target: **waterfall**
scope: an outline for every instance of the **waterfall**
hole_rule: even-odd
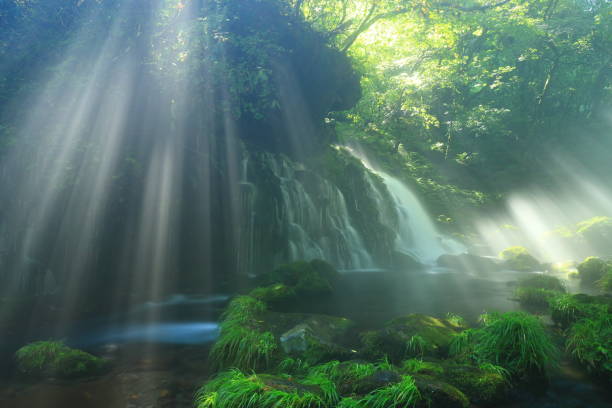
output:
[[[342,192],[330,182],[284,156],[267,153],[262,153],[258,156],[263,169],[271,174],[271,179],[260,181],[277,187],[276,197],[265,197],[265,193],[257,195],[263,201],[260,207],[264,211],[269,211],[269,207],[273,207],[274,217],[270,217],[275,225],[267,227],[279,231],[286,243],[285,253],[277,258],[282,261],[322,259],[330,262],[340,269],[361,269],[375,267],[372,257],[366,248],[362,238],[352,222]],[[254,182],[258,189],[266,187]]]
[[[432,264],[441,254],[448,253],[463,252],[463,248],[456,242],[440,234],[437,230],[431,218],[414,193],[401,181],[376,167],[372,165],[364,155],[352,148],[345,148],[364,165],[369,171],[381,178],[393,201],[393,207],[396,216],[392,221],[385,217],[384,212],[380,212],[381,222],[396,231],[395,249],[399,252],[413,256],[423,263]],[[376,200],[379,204],[384,198],[371,180],[371,192],[377,194]]]

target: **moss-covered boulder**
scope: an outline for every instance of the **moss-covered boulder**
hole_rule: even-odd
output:
[[[298,296],[310,296],[323,295],[331,293],[336,282],[340,275],[331,264],[321,260],[313,260],[309,262],[303,261],[298,261],[282,265],[272,271],[262,275],[259,279],[263,285],[268,285],[283,284],[293,289]]]
[[[519,271],[523,271],[527,272],[541,270],[542,266],[538,260],[530,254],[526,248],[519,246],[513,246],[502,251],[499,256],[504,262],[504,266],[509,269]]]
[[[349,357],[353,352],[346,345],[349,332],[354,325],[349,319],[331,316],[299,313],[282,313],[269,311],[267,304],[252,296],[238,296],[232,300],[223,315],[220,325],[220,336],[211,349],[210,355],[212,364],[217,368],[226,368],[233,367],[245,370],[267,369],[287,356],[298,358],[309,364],[314,364],[327,359]]]
[[[424,375],[415,375],[414,380],[422,399],[417,406],[422,407],[451,408],[466,408],[471,405],[465,394],[454,386],[436,377]]]
[[[17,368],[20,373],[28,377],[35,378],[46,378],[50,377],[65,378],[72,378],[87,377],[97,375],[104,371],[107,366],[107,361],[80,350],[71,348],[67,346],[61,341],[41,341],[29,344],[19,349],[16,353],[16,358]]]
[[[353,353],[350,349],[344,346],[347,333],[355,324],[348,319],[330,316],[318,315],[309,315],[300,322],[286,331],[279,335],[280,346],[285,354],[290,356],[299,358],[309,364],[314,364],[332,359],[342,358],[342,359],[350,357]],[[277,317],[282,319],[293,318],[293,315],[285,314]]]
[[[494,406],[505,398],[508,392],[509,384],[506,378],[504,370],[499,367],[493,366],[489,364],[478,367],[473,365],[449,363],[444,365],[443,378],[449,383],[461,390],[469,399],[471,403],[479,406]]]
[[[296,299],[297,294],[295,289],[282,283],[277,283],[269,286],[254,288],[248,295],[262,302],[271,307],[281,306],[285,303]]]
[[[579,277],[583,283],[592,284],[601,279],[608,270],[612,270],[612,266],[609,263],[602,259],[597,257],[588,257],[582,262],[577,266]]]
[[[449,346],[454,336],[464,329],[458,321],[437,318],[420,314],[410,314],[392,320],[386,323],[383,328],[379,330],[362,333],[363,354],[370,357],[377,358],[388,356],[392,361],[399,361],[408,357],[429,355],[430,356],[445,356],[448,352]]]

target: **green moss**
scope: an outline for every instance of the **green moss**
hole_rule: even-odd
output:
[[[295,289],[284,284],[279,283],[264,287],[260,287],[253,290],[247,295],[251,297],[261,301],[269,305],[272,304],[283,303],[295,299],[296,295]]]
[[[541,268],[541,264],[529,252],[526,248],[519,246],[515,246],[503,250],[499,255],[501,259],[505,261],[505,264],[509,269],[519,271],[535,271]]]
[[[286,377],[261,374],[246,375],[240,371],[234,369],[221,374],[200,388],[196,394],[196,408],[309,408],[333,406],[339,399],[333,384],[327,379],[320,377],[310,377],[300,381]]]
[[[444,368],[439,364],[432,362],[424,361],[420,359],[410,359],[403,362],[401,366],[402,371],[411,374],[418,374],[435,375],[444,373]]]
[[[463,392],[454,386],[439,378],[425,375],[415,375],[414,379],[423,401],[425,404],[418,405],[420,406],[447,408],[468,408],[470,405],[469,400]]]
[[[591,371],[599,375],[612,379],[612,314],[607,313],[600,313],[594,316],[580,320],[571,327],[566,345],[567,350],[581,363]]]
[[[501,314],[490,314],[484,326],[476,331],[473,336],[475,343],[474,350],[480,362],[487,362],[504,367],[511,373],[519,376],[540,375],[545,372],[546,368],[556,362],[557,351],[539,320],[530,314],[522,312],[509,312]]]
[[[41,341],[29,344],[19,349],[16,353],[16,360],[18,369],[21,373],[35,378],[46,377],[72,378],[89,376],[98,374],[107,366],[106,361],[80,350],[70,348],[60,341]]]
[[[254,369],[258,367],[267,366],[273,353],[278,347],[275,337],[272,333],[262,329],[261,316],[266,310],[266,304],[250,296],[239,296],[232,300],[223,315],[220,325],[220,337],[212,347],[210,356],[213,366],[221,368],[226,367],[234,367],[242,369]]]
[[[261,278],[262,283],[266,285],[272,285],[281,283],[294,289],[297,294],[308,296],[326,294],[330,293],[333,289],[333,285],[339,275],[337,271],[331,265],[324,261],[320,260],[314,260],[309,262],[303,261],[298,261],[280,266],[271,272],[264,274]]]
[[[479,406],[484,405],[490,405],[502,399],[505,395],[508,388],[507,376],[509,375],[507,371],[501,367],[493,365],[489,363],[485,363],[478,366],[453,364],[446,365],[443,378],[448,382],[463,391],[472,403]]]
[[[577,267],[580,279],[583,282],[591,284],[602,278],[606,272],[612,269],[610,265],[605,261],[597,257],[588,257],[581,263]]]
[[[420,314],[412,314],[394,319],[386,323],[382,330],[365,332],[361,336],[364,353],[370,357],[377,358],[388,356],[392,361],[397,362],[409,357],[436,356],[443,356],[447,354],[452,338],[462,330],[460,323],[454,320],[441,319]]]

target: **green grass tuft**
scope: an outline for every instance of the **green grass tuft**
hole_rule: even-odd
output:
[[[378,389],[368,394],[360,400],[357,406],[367,408],[405,408],[415,406],[422,398],[413,378],[409,375],[405,375],[400,382],[383,388]]]
[[[545,331],[540,321],[532,315],[522,312],[508,312],[501,314],[490,314],[483,328],[476,330],[475,335],[475,352],[480,362],[488,362],[503,367],[515,375],[542,374],[547,367],[555,363],[557,358],[557,351]]]
[[[218,368],[233,367],[243,369],[255,369],[269,364],[272,355],[278,347],[275,337],[271,332],[263,331],[261,327],[260,315],[266,311],[266,305],[262,302],[249,296],[238,296],[232,301],[222,316],[222,321],[220,325],[220,337],[211,349],[210,358],[214,367]]]
[[[590,318],[586,318],[579,321],[571,327],[566,345],[567,350],[582,364],[592,371],[612,378],[612,315],[608,313],[601,313]]]

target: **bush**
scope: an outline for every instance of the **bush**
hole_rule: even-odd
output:
[[[71,378],[90,376],[98,374],[107,366],[106,361],[83,351],[70,348],[60,341],[41,341],[29,344],[19,349],[16,353],[16,357],[17,367],[20,373],[36,378],[50,377]]]

